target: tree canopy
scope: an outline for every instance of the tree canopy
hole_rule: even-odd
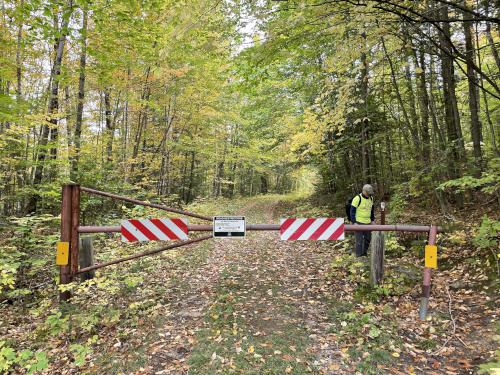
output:
[[[264,1],[255,3],[215,1],[35,1],[3,1],[1,25],[0,116],[1,167],[0,204],[5,215],[54,210],[60,183],[70,181],[111,190],[127,190],[143,196],[155,196],[187,203],[198,197],[246,195],[296,190],[301,167],[313,167],[321,175],[320,190],[327,193],[356,191],[363,182],[375,183],[381,196],[399,191],[418,195],[429,194],[444,207],[450,202],[462,204],[466,180],[481,188],[498,187],[498,109],[499,103],[498,6],[492,1]]]

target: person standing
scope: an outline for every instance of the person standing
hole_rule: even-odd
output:
[[[350,216],[354,225],[363,225],[374,224],[375,217],[374,212],[374,190],[372,186],[368,184],[365,184],[362,189],[362,193],[359,194],[352,199],[351,206]],[[366,256],[371,239],[371,231],[355,231],[355,253],[357,257]]]

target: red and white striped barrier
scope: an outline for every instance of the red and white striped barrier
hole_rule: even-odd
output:
[[[342,240],[345,238],[344,231],[344,218],[288,218],[286,219],[281,219],[280,234],[281,240]]]
[[[122,241],[129,242],[136,242],[174,240],[188,240],[188,234],[187,219],[181,218],[172,218],[174,219],[165,218],[161,219],[138,219],[123,220],[121,223],[121,229]]]

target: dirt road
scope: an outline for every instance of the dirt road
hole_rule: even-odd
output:
[[[454,321],[450,319],[449,288],[436,287],[431,304],[431,321],[419,322],[417,315],[420,286],[419,259],[399,257],[388,259],[385,285],[374,291],[367,288],[367,264],[348,255],[349,242],[280,241],[277,232],[253,232],[244,239],[213,239],[182,251],[182,255],[164,256],[162,269],[144,281],[162,286],[161,293],[153,294],[152,299],[160,299],[153,318],[145,316],[142,326],[145,331],[135,344],[133,340],[123,347],[123,352],[136,350],[137,355],[129,355],[128,365],[110,364],[109,371],[160,374],[294,374],[317,373],[327,374],[378,373],[473,373],[474,364],[486,357],[495,343],[483,335],[492,335],[487,316],[494,310],[484,293],[477,294],[481,300],[465,301],[469,294],[460,295],[462,306],[470,305],[465,311],[455,312]],[[269,198],[251,200],[241,208],[224,213],[245,215],[250,223],[278,222],[280,216],[287,216],[288,206]],[[435,277],[437,285],[451,285],[457,276],[444,270]],[[475,324],[467,318],[482,318],[481,324]]]

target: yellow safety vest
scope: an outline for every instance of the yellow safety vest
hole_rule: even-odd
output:
[[[373,205],[373,201],[372,197],[366,198],[361,194],[360,194],[353,198],[352,202],[352,206],[356,207],[356,214],[355,221],[361,223],[366,224],[370,224],[371,220],[371,212]],[[360,201],[361,198],[361,203]]]

